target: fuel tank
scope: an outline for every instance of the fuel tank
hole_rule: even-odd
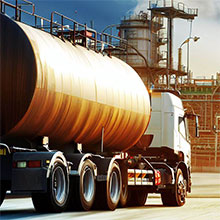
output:
[[[125,151],[131,147],[138,141],[145,131],[148,125],[150,117],[150,106],[149,95],[144,85],[136,72],[127,64],[115,57],[110,57],[78,45],[74,46],[68,41],[62,40],[55,36],[43,31],[13,20],[1,14],[0,21],[0,38],[1,42],[0,53],[1,64],[0,66],[1,88],[0,106],[1,110],[1,137],[7,138],[16,137],[31,139],[41,136],[48,136],[52,147],[61,146],[73,142],[81,143],[92,147],[100,142],[103,128],[104,128],[104,149],[112,151]]]

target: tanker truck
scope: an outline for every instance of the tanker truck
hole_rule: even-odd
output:
[[[97,32],[82,24],[83,30],[79,28],[80,24],[56,12],[51,13],[51,20],[36,15],[33,8],[32,12],[24,11],[15,0],[15,5],[1,0],[0,29],[0,38],[1,42],[0,53],[1,64],[0,68],[1,86],[0,111],[1,115],[0,146],[0,205],[4,200],[7,191],[31,196],[36,212],[61,212],[67,210],[89,210],[93,208],[114,210],[118,207],[135,206],[144,206],[149,193],[160,193],[163,204],[167,206],[181,206],[185,203],[187,192],[191,191],[190,145],[186,119],[188,115],[184,111],[181,100],[175,91],[154,90],[149,93],[139,76],[131,67],[119,59],[110,54],[115,45],[110,45],[103,35],[99,38]],[[35,24],[29,25],[24,23],[21,18],[22,12],[35,18]],[[6,11],[7,6],[16,12],[12,19]],[[64,26],[63,19],[73,22],[72,28]],[[52,17],[56,14],[61,17],[61,23],[54,22]],[[49,22],[49,31],[41,22]],[[39,18],[41,25],[36,25]]]

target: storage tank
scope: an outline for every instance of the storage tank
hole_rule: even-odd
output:
[[[13,20],[1,14],[0,26],[1,52],[1,100],[1,136],[6,138],[17,137],[33,139],[39,136],[49,136],[52,147],[61,146],[74,141],[80,143],[93,146],[97,143],[100,143],[102,130],[104,127],[104,148],[113,151],[117,150],[124,151],[134,145],[140,138],[146,129],[150,118],[150,105],[148,92],[138,75],[132,68],[122,61],[114,57],[110,57],[78,45],[74,46],[68,41],[62,40],[57,37],[43,31]]]

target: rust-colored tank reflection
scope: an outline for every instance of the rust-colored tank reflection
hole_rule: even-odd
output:
[[[122,61],[114,57],[111,58],[79,46],[73,46],[70,42],[62,40],[45,32],[31,27],[21,23],[16,23],[5,16],[1,15],[1,116],[1,135],[6,137],[15,136],[34,138],[38,136],[49,136],[51,142],[54,146],[63,145],[73,141],[85,144],[94,144],[100,142],[102,127],[105,131],[104,142],[104,147],[113,150],[125,150],[132,146],[137,142],[144,132],[149,122],[150,110],[149,95],[143,83],[135,71]]]

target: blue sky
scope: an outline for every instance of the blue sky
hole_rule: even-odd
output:
[[[33,0],[36,6],[36,13],[42,15],[49,18],[50,12],[55,10],[64,14],[82,23],[87,23],[87,25],[90,25],[92,19],[94,22],[95,29],[101,31],[108,25],[113,24],[120,23],[120,19],[131,9],[136,7],[138,1],[134,0],[77,0],[62,0],[64,1],[58,0]]]
[[[203,76],[210,77],[220,71],[220,0],[174,0],[177,2],[182,2],[190,8],[199,8],[199,15],[193,22],[193,27],[192,36],[199,36],[200,40],[196,42],[191,41],[190,46],[190,69],[194,72],[194,77],[199,76]],[[35,3],[36,7],[36,13],[45,17],[50,18],[50,13],[53,11],[58,11],[74,19],[81,23],[86,23],[90,27],[90,21],[93,20],[95,29],[101,32],[107,25],[120,23],[121,18],[126,15],[133,12],[137,13],[141,10],[146,11],[149,5],[148,0],[29,0]],[[174,63],[178,61],[177,52],[178,48],[184,40],[188,38],[189,34],[189,21],[175,19],[174,26],[174,40],[173,47]],[[183,64],[186,65],[186,44],[183,47]],[[6,0],[10,2],[15,0]]]

